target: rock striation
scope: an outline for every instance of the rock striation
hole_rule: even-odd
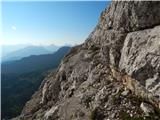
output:
[[[48,75],[44,80],[38,91],[32,96],[31,100],[27,102],[20,116],[13,120],[104,120],[115,120],[138,119],[160,119],[160,114],[159,110],[160,104],[160,2],[128,1],[130,2],[113,1],[108,8],[107,8],[101,13],[98,24],[82,45],[73,47],[70,51],[64,58],[56,72]],[[146,111],[148,115],[146,117]]]

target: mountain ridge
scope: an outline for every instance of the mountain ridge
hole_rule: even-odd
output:
[[[23,57],[27,57],[31,55],[36,55],[47,54],[55,52],[58,48],[58,47],[54,45],[50,45],[50,46],[45,47],[47,46],[27,46],[21,49],[19,49],[17,50],[12,52],[5,55],[3,55],[2,60],[2,62],[12,61],[15,60],[19,60],[23,58]],[[2,50],[3,52],[3,49]]]
[[[146,119],[153,120],[159,120],[160,110],[159,112],[160,104],[160,61],[160,46],[159,40],[160,34],[160,2],[136,1],[113,1],[110,6],[103,11],[100,16],[99,21],[96,27],[83,44],[72,48],[69,53],[65,56],[58,69],[54,74],[50,74],[47,76],[37,92],[33,96],[31,100],[27,102],[20,116],[13,120],[31,120],[35,119],[46,120],[76,120],[74,119],[81,120],[124,120],[129,119],[134,120],[138,119],[142,120]]]
[[[68,51],[69,51],[70,47],[66,46],[65,46],[63,47],[62,47],[54,53],[50,54],[32,56],[24,58],[20,60],[10,62],[6,63],[2,63],[1,76],[1,86],[2,84],[1,91],[2,95],[1,107],[2,105],[1,119],[9,119],[18,115],[19,115],[24,105],[31,97],[35,91],[36,91],[47,74],[48,73],[56,71],[57,67],[59,64],[61,60]]]
[[[62,47],[54,53],[39,55],[30,55],[32,56],[22,58],[22,59],[9,62],[2,63],[1,69],[2,67],[2,73],[21,73],[35,71],[38,69],[39,71],[40,69],[44,70],[44,69],[49,67],[50,65],[50,69],[52,67],[56,67],[55,64],[56,62],[56,66],[59,60],[63,58],[64,54],[71,48],[69,47],[66,46]],[[15,69],[16,67],[16,71]],[[53,61],[55,62],[52,62]]]

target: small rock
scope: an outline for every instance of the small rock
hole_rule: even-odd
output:
[[[86,114],[81,111],[79,113],[80,118],[81,117],[82,117]]]
[[[108,106],[107,110],[110,111],[112,110],[112,107],[110,106]]]
[[[58,109],[58,106],[53,106],[50,110],[46,112],[44,116],[46,120],[48,120],[52,115],[57,113]]]
[[[154,113],[154,109],[152,105],[142,102],[140,106],[140,107],[144,113],[148,116],[150,113]]]
[[[115,113],[112,113],[111,118],[113,118],[117,115]]]
[[[124,91],[120,94],[123,96],[127,96],[129,92],[128,90]]]

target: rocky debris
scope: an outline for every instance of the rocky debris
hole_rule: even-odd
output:
[[[140,82],[129,75],[126,75],[112,68],[112,70],[113,74],[112,72],[113,77],[117,79],[118,81],[120,77],[121,81],[121,83],[124,85],[125,89],[125,90],[129,90],[133,93],[138,97],[140,97],[146,101],[150,102],[151,104],[157,107],[159,107],[159,103],[160,103],[159,99],[156,97],[155,98],[155,94],[146,89],[143,85],[140,84]]]
[[[151,2],[133,1],[125,2],[113,1],[109,7],[102,12],[98,24],[94,30],[83,44],[78,46],[73,47],[70,51],[64,58],[56,72],[50,75],[45,79],[40,88],[27,103],[20,116],[15,119],[20,120],[62,120],[115,120],[138,119],[146,119],[146,105],[144,101],[150,104],[155,112],[149,116],[149,119],[160,120],[160,113],[158,109],[159,100],[160,68],[160,57],[159,59],[160,45],[159,43],[160,39],[160,2]],[[139,108],[142,107],[142,110]]]
[[[53,106],[50,110],[45,113],[44,118],[46,120],[50,119],[49,118],[54,116],[54,119],[56,119],[55,115],[58,109],[58,106]]]
[[[150,105],[146,103],[142,102],[140,106],[140,107],[147,116],[149,116],[149,114],[153,114],[154,113],[154,109],[153,106]]]
[[[123,96],[127,96],[129,94],[129,90],[126,90],[122,92],[121,95]]]
[[[47,87],[47,81],[44,85],[42,92],[42,99],[40,103],[43,104],[44,102],[44,101],[46,94],[47,89],[48,85]]]

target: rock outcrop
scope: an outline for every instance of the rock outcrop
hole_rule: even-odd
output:
[[[96,27],[83,44],[72,48],[68,54],[64,58],[56,72],[48,75],[45,79],[37,92],[33,96],[31,100],[27,102],[20,116],[14,119],[19,120],[104,120],[115,120],[138,119],[160,119],[160,113],[158,109],[160,106],[160,2],[132,2],[134,1],[126,2],[120,2],[112,2],[110,6],[103,11]],[[146,109],[146,104],[152,105],[152,113],[150,116],[146,116],[144,112]]]

